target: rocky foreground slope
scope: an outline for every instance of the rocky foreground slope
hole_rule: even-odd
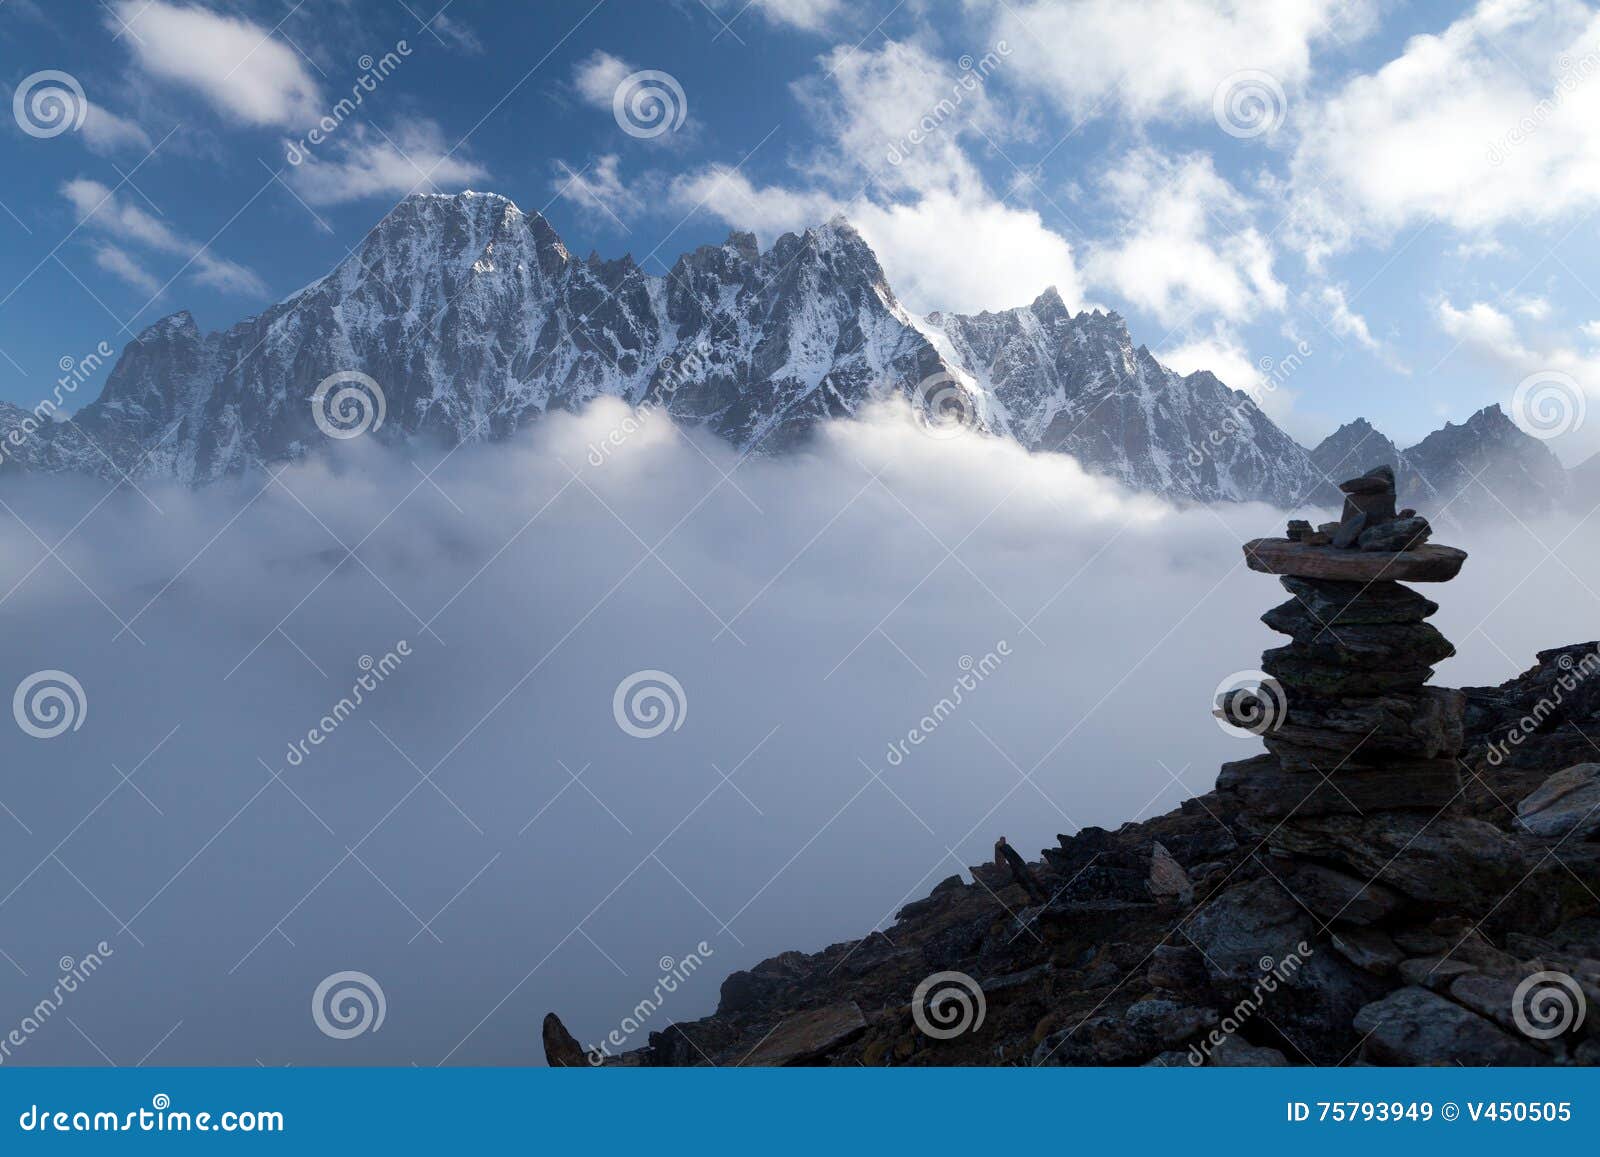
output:
[[[586,1054],[552,1013],[543,1030],[551,1064],[718,1065],[976,1065],[1593,1064],[1600,1060],[1600,864],[1600,642],[1541,651],[1537,665],[1500,687],[1456,690],[1426,686],[1432,664],[1454,650],[1425,620],[1437,605],[1389,576],[1441,582],[1462,566],[1462,552],[1424,545],[1420,518],[1402,518],[1370,476],[1355,480],[1342,526],[1290,528],[1296,540],[1261,540],[1246,547],[1252,568],[1280,575],[1292,598],[1262,617],[1293,641],[1263,656],[1276,681],[1218,703],[1223,717],[1267,739],[1268,753],[1224,766],[1216,789],[1155,820],[1063,835],[1031,863],[1000,841],[994,862],[948,878],[899,912],[892,927],[809,954],[790,951],[726,978],[715,1015],[650,1034],[648,1046],[619,1057]],[[1353,525],[1358,532],[1343,549],[1321,540]]]

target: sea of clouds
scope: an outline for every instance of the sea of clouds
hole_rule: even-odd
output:
[[[359,439],[282,470],[196,491],[55,477],[0,485],[0,613],[6,616],[1,691],[45,670],[69,673],[83,689],[76,725],[49,739],[0,726],[0,1036],[51,992],[61,966],[105,942],[115,951],[4,1063],[538,1064],[540,1018],[554,1008],[586,1045],[633,1017],[625,1048],[644,1044],[647,1031],[712,1011],[722,976],[786,949],[812,950],[891,924],[894,910],[968,864],[987,860],[998,835],[1030,855],[1062,833],[1156,815],[1211,787],[1220,762],[1255,753],[1259,742],[1225,735],[1210,715],[1214,689],[1276,642],[1256,616],[1284,597],[1273,580],[1244,569],[1240,542],[1281,531],[1285,513],[1254,504],[1180,509],[1084,473],[1072,460],[977,436],[935,437],[896,408],[827,427],[802,453],[742,460],[726,446],[606,401],[494,446],[405,455]],[[1564,523],[1451,535],[1474,554],[1434,620],[1460,649],[1436,677],[1452,686],[1499,682],[1531,664],[1534,650],[1594,636],[1595,539]],[[336,972],[363,972],[383,990],[383,1022],[345,1040],[321,1031],[312,994]],[[642,1018],[635,1011],[691,953],[704,961]]]

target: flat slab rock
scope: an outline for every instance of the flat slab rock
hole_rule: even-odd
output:
[[[1416,622],[1427,618],[1437,612],[1439,605],[1416,592],[1395,582],[1385,581],[1365,583],[1320,579],[1309,579],[1287,575],[1279,577],[1281,584],[1320,624],[1336,626],[1340,624],[1363,625]]]
[[[1217,791],[1233,796],[1248,813],[1262,819],[1294,818],[1296,823],[1316,817],[1344,815],[1356,819],[1369,812],[1416,808],[1432,814],[1453,801],[1462,791],[1457,766],[1454,760],[1412,761],[1382,769],[1356,770],[1330,759],[1322,765],[1329,773],[1285,770],[1278,758],[1270,754],[1223,764],[1216,783]],[[1369,880],[1376,867],[1366,871]]]
[[[1265,823],[1273,845],[1294,854],[1342,866],[1356,877],[1377,881],[1423,904],[1452,904],[1483,910],[1513,889],[1529,869],[1518,843],[1486,821],[1425,811],[1367,811],[1366,815],[1336,815],[1301,817],[1298,813],[1285,823]],[[1245,828],[1254,830],[1259,824],[1246,816]]]
[[[1367,1035],[1365,1048],[1368,1058],[1381,1064],[1434,1065],[1455,1062],[1468,1066],[1494,1065],[1523,1066],[1550,1064],[1549,1057],[1503,1031],[1492,1022],[1427,989],[1413,986],[1398,990],[1382,1000],[1363,1007],[1355,1017],[1354,1027]]]
[[[1430,544],[1406,551],[1395,552],[1346,550],[1328,546],[1315,546],[1280,538],[1263,538],[1247,542],[1243,547],[1248,568],[1263,573],[1309,578],[1364,582],[1389,581],[1442,582],[1455,578],[1467,557],[1466,552],[1456,548]]]
[[[1567,768],[1552,775],[1537,789],[1517,805],[1519,823],[1527,831],[1538,837],[1580,840],[1591,838],[1600,830],[1600,763],[1590,762]]]
[[[754,1067],[803,1064],[816,1059],[835,1047],[846,1042],[866,1028],[866,1022],[858,1006],[852,1001],[794,1015],[783,1021],[741,1064]]]

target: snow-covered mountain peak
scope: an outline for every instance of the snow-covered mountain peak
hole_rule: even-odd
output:
[[[325,442],[311,399],[330,376],[353,371],[369,377],[384,394],[386,419],[373,436],[390,442],[425,437],[452,443],[505,437],[551,410],[574,409],[601,395],[665,408],[679,423],[707,428],[747,451],[776,452],[805,438],[816,424],[896,393],[925,406],[925,392],[953,383],[972,403],[962,408],[980,431],[1076,456],[1086,468],[1174,498],[1300,502],[1324,480],[1316,463],[1245,396],[1203,370],[1184,377],[1161,365],[1114,310],[1071,310],[1053,287],[1025,306],[973,315],[935,313],[915,319],[899,303],[874,251],[845,217],[777,238],[765,252],[745,230],[681,255],[664,275],[649,274],[630,257],[575,259],[548,220],[495,193],[410,195],[388,212],[333,271],[260,314],[206,335],[186,310],[157,321],[126,346],[101,395],[70,423],[33,433],[5,466],[173,476],[192,484],[309,452]],[[1539,483],[1547,452],[1493,407],[1415,447],[1419,475],[1443,472],[1454,454]],[[1329,439],[1332,460],[1399,454],[1363,420]],[[0,408],[0,434],[22,421],[19,410]]]

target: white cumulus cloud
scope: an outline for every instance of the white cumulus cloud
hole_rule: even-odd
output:
[[[1399,56],[1373,72],[1357,76],[1302,118],[1303,135],[1292,160],[1296,215],[1293,234],[1314,262],[1361,241],[1384,241],[1397,232],[1439,220],[1469,235],[1475,246],[1500,225],[1544,222],[1600,203],[1600,16],[1572,0],[1485,0],[1439,33],[1412,37]]]
[[[139,66],[153,78],[198,92],[227,117],[250,125],[283,126],[306,123],[318,115],[320,89],[295,49],[273,35],[273,29],[244,18],[219,14],[203,7],[171,4],[161,0],[122,0],[114,6],[115,16],[131,29],[119,38],[132,51]]]
[[[1246,70],[1269,73],[1292,99],[1311,74],[1314,48],[1354,40],[1372,27],[1372,5],[1350,0],[1235,0],[1224,5],[1202,0],[1029,0],[994,6],[993,35],[1014,48],[1017,80],[1052,97],[1078,118],[1113,112],[1137,121],[1210,119],[1217,87],[1232,74]]]
[[[1092,248],[1084,269],[1091,282],[1116,290],[1130,301],[1153,313],[1163,324],[1177,325],[1198,314],[1213,314],[1237,323],[1286,306],[1287,290],[1274,271],[1274,251],[1270,240],[1253,225],[1253,204],[1216,171],[1212,158],[1198,152],[1175,158],[1144,147],[1131,152],[1101,178],[1107,196],[1121,217],[1113,238]]]
[[[598,107],[611,109],[615,91],[624,79],[634,71],[634,67],[620,58],[601,50],[597,50],[577,64],[574,70],[573,84],[579,95],[587,102]]]

